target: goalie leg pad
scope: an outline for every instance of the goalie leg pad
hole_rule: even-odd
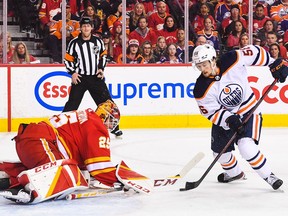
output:
[[[31,203],[37,203],[45,201],[49,199],[56,198],[58,199],[65,198],[66,195],[76,190],[84,190],[88,188],[88,185],[83,175],[77,165],[73,160],[67,159],[69,160],[58,160],[54,162],[47,163],[29,170],[21,172],[18,177],[19,182],[23,185],[26,191],[30,192],[32,196]]]

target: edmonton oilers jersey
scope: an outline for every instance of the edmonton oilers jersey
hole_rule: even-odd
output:
[[[225,122],[226,119],[233,114],[238,114],[242,116],[247,113],[258,102],[248,82],[248,74],[246,66],[267,66],[274,62],[274,60],[269,53],[259,46],[250,45],[238,50],[234,50],[227,53],[223,54],[220,60],[220,72],[215,76],[207,78],[201,74],[197,79],[194,90],[193,89],[194,96],[198,104],[201,114],[207,118],[213,123],[226,129],[228,128]],[[267,74],[267,76],[271,76],[271,74]]]

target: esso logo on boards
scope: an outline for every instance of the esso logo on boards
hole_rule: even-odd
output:
[[[36,99],[41,105],[47,109],[55,111],[62,111],[66,102],[67,101],[71,86],[71,75],[66,72],[62,71],[56,71],[48,73],[39,79],[35,86],[34,93]]]

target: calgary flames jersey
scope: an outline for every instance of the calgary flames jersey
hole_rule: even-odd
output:
[[[88,110],[66,112],[53,116],[49,120],[54,129],[57,137],[57,145],[59,150],[66,160],[68,158],[76,160],[80,168],[86,168],[92,176],[93,176],[98,180],[103,183],[110,186],[117,181],[115,174],[116,169],[110,159],[110,141],[109,134],[101,119],[98,117],[92,109],[86,109]]]
[[[274,59],[262,47],[250,45],[243,48],[244,49],[230,51],[222,56],[220,60],[220,73],[216,76],[206,78],[201,74],[197,79],[194,90],[194,95],[199,107],[201,114],[207,118],[216,125],[223,127],[224,129],[228,129],[225,120],[233,114],[238,114],[242,116],[250,111],[257,102],[257,100],[248,82],[248,75],[246,66],[267,66],[274,62]]]

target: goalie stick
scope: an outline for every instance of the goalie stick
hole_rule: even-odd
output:
[[[237,133],[236,131],[228,142],[224,147],[222,151],[217,155],[209,166],[199,180],[194,182],[186,182],[185,186],[184,188],[180,188],[180,191],[185,191],[189,190],[194,189],[199,186],[204,179],[210,171],[221,156],[226,150],[233,142],[235,139],[237,135]],[[247,123],[249,119],[250,119],[254,112],[259,106],[265,98],[275,85],[277,83],[278,79],[274,79],[274,80],[267,90],[266,90],[262,96],[252,109],[251,109],[249,113],[243,121],[242,123],[242,127],[245,123]]]
[[[199,152],[183,167],[179,173],[174,176],[169,177],[160,179],[154,179],[154,187],[158,187],[169,186],[173,185],[181,178],[185,177],[188,173],[194,167],[202,160],[205,155],[201,152]],[[76,199],[93,197],[97,197],[109,194],[115,192],[122,192],[117,189],[111,188],[90,188],[90,189],[83,191],[77,191],[67,195],[65,200],[71,200]]]
[[[95,188],[93,189],[89,189],[84,191],[74,192],[67,195],[66,195],[65,199],[68,200],[78,199],[83,198],[93,197],[97,197],[109,194],[110,193],[120,192],[122,191],[112,188]]]

